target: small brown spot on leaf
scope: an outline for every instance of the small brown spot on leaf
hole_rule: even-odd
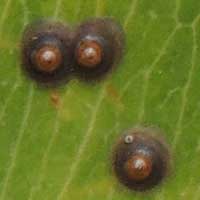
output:
[[[56,91],[52,91],[50,95],[50,99],[52,104],[57,108],[59,107],[60,103],[60,96],[58,92]]]

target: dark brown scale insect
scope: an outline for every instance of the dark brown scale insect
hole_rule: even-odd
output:
[[[121,183],[126,186],[130,189],[138,191],[145,191],[152,188],[160,183],[167,174],[169,167],[169,152],[168,148],[164,142],[159,138],[151,133],[155,130],[146,128],[142,128],[140,129],[134,129],[130,131],[126,134],[121,137],[115,147],[113,154],[113,169],[116,176]]]
[[[82,79],[90,81],[93,80],[98,80],[104,77],[107,73],[113,69],[120,60],[122,56],[123,52],[124,42],[124,35],[121,27],[115,22],[108,18],[99,19],[101,18],[97,19],[90,20],[80,25],[77,29],[75,33],[75,37],[73,41],[73,50],[74,54],[73,57],[73,61],[75,69],[75,73]]]
[[[65,26],[61,23],[57,22],[43,21],[39,21],[32,24],[28,25],[24,33],[22,41],[22,62],[24,71],[32,78],[36,80],[37,82],[42,83],[49,86],[53,86],[62,81],[65,81],[69,79],[69,76],[72,70],[71,59],[72,56],[70,48],[72,38],[72,34],[68,27]]]

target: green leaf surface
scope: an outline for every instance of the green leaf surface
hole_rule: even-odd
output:
[[[0,0],[0,139],[0,200],[76,200],[80,199],[89,200],[144,200],[181,200],[185,199],[200,200],[200,194],[200,98],[200,0],[194,0],[75,0]],[[48,17],[67,22],[74,25],[94,16],[111,16],[121,23],[125,30],[126,38],[126,48],[124,58],[117,71],[113,73],[104,81],[95,85],[88,85],[75,80],[56,90],[58,97],[56,106],[50,98],[55,91],[38,88],[32,81],[23,76],[20,69],[19,47],[23,29],[26,24],[36,19]],[[163,130],[165,137],[171,148],[173,164],[171,174],[164,183],[150,192],[143,194],[132,192],[118,184],[111,171],[110,155],[113,143],[124,130],[142,124],[159,127]]]

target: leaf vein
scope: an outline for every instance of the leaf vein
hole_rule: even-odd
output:
[[[159,53],[145,73],[144,76],[144,82],[142,92],[142,97],[139,112],[138,117],[138,121],[140,122],[142,121],[145,114],[145,106],[147,93],[148,91],[149,83],[153,70],[157,64],[164,55],[165,54],[168,47],[170,43],[180,26],[178,24],[171,32],[168,37],[165,41]]]
[[[91,119],[81,144],[76,154],[74,161],[73,161],[67,177],[66,177],[64,185],[61,190],[61,191],[56,199],[59,200],[60,200],[64,199],[64,195],[66,194],[68,190],[68,186],[69,186],[71,182],[74,177],[80,162],[83,154],[90,139],[92,135],[96,121],[98,112],[102,102],[104,98],[105,92],[105,85],[100,92],[100,93],[95,106],[94,105],[93,111],[91,115]]]
[[[6,175],[4,180],[3,187],[0,197],[1,200],[5,199],[9,184],[9,182],[11,179],[14,169],[16,165],[16,162],[19,150],[22,141],[23,135],[24,137],[25,130],[27,126],[27,123],[31,110],[32,103],[34,91],[33,85],[31,84],[27,100],[27,104],[25,108],[24,116],[22,120],[21,126],[19,130],[19,132],[16,143],[14,149],[12,153],[12,157],[11,159],[10,166],[8,167]]]
[[[59,111],[57,111],[55,122],[53,130],[53,132],[48,143],[47,148],[44,153],[41,163],[40,172],[38,176],[39,178],[37,180],[37,184],[36,182],[35,186],[32,186],[29,197],[28,196],[28,200],[32,200],[37,191],[40,189],[42,181],[43,181],[45,177],[44,178],[46,168],[47,166],[49,154],[51,149],[53,145],[57,135],[59,131],[60,125],[59,119],[58,114],[59,116]]]
[[[139,0],[132,0],[132,4],[131,5],[128,13],[124,21],[124,25],[123,26],[126,31],[127,31],[127,28],[130,21],[134,15],[135,14],[138,1]]]
[[[197,47],[198,49],[197,42],[196,25],[200,18],[200,16],[198,16],[194,21],[193,26],[192,24],[193,38],[193,48],[192,52],[191,67],[189,71],[187,80],[184,87],[183,86],[182,97],[181,103],[180,110],[176,126],[175,131],[174,139],[173,140],[172,144],[172,148],[175,149],[177,143],[179,138],[180,138],[182,131],[182,123],[185,112],[186,107],[188,102],[188,93],[191,86],[193,76],[196,62],[197,52]]]

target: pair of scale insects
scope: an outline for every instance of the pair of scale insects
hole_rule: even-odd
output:
[[[87,81],[94,81],[102,78],[113,69],[120,60],[122,56],[124,47],[124,36],[122,28],[113,20],[106,18],[101,19],[99,18],[85,22],[78,26],[75,30],[71,30],[68,26],[61,23],[48,21],[41,21],[28,25],[23,35],[22,50],[23,69],[30,77],[39,83],[50,86],[54,86],[62,82],[68,81],[72,76],[76,76]],[[160,183],[167,174],[169,166],[169,152],[165,142],[152,134],[152,130],[148,128],[133,129],[119,139],[113,150],[112,161],[113,170],[119,182],[131,189],[139,191],[144,191],[152,188]]]
[[[77,77],[86,81],[94,81],[102,79],[107,73],[111,71],[121,59],[124,47],[124,35],[122,27],[112,19],[108,18],[97,18],[95,19],[89,20],[81,24],[74,29],[72,29],[63,23],[46,20],[37,21],[27,26],[24,32],[22,40],[22,66],[27,75],[41,84],[49,86],[54,86],[61,83],[69,81],[73,77]]]

